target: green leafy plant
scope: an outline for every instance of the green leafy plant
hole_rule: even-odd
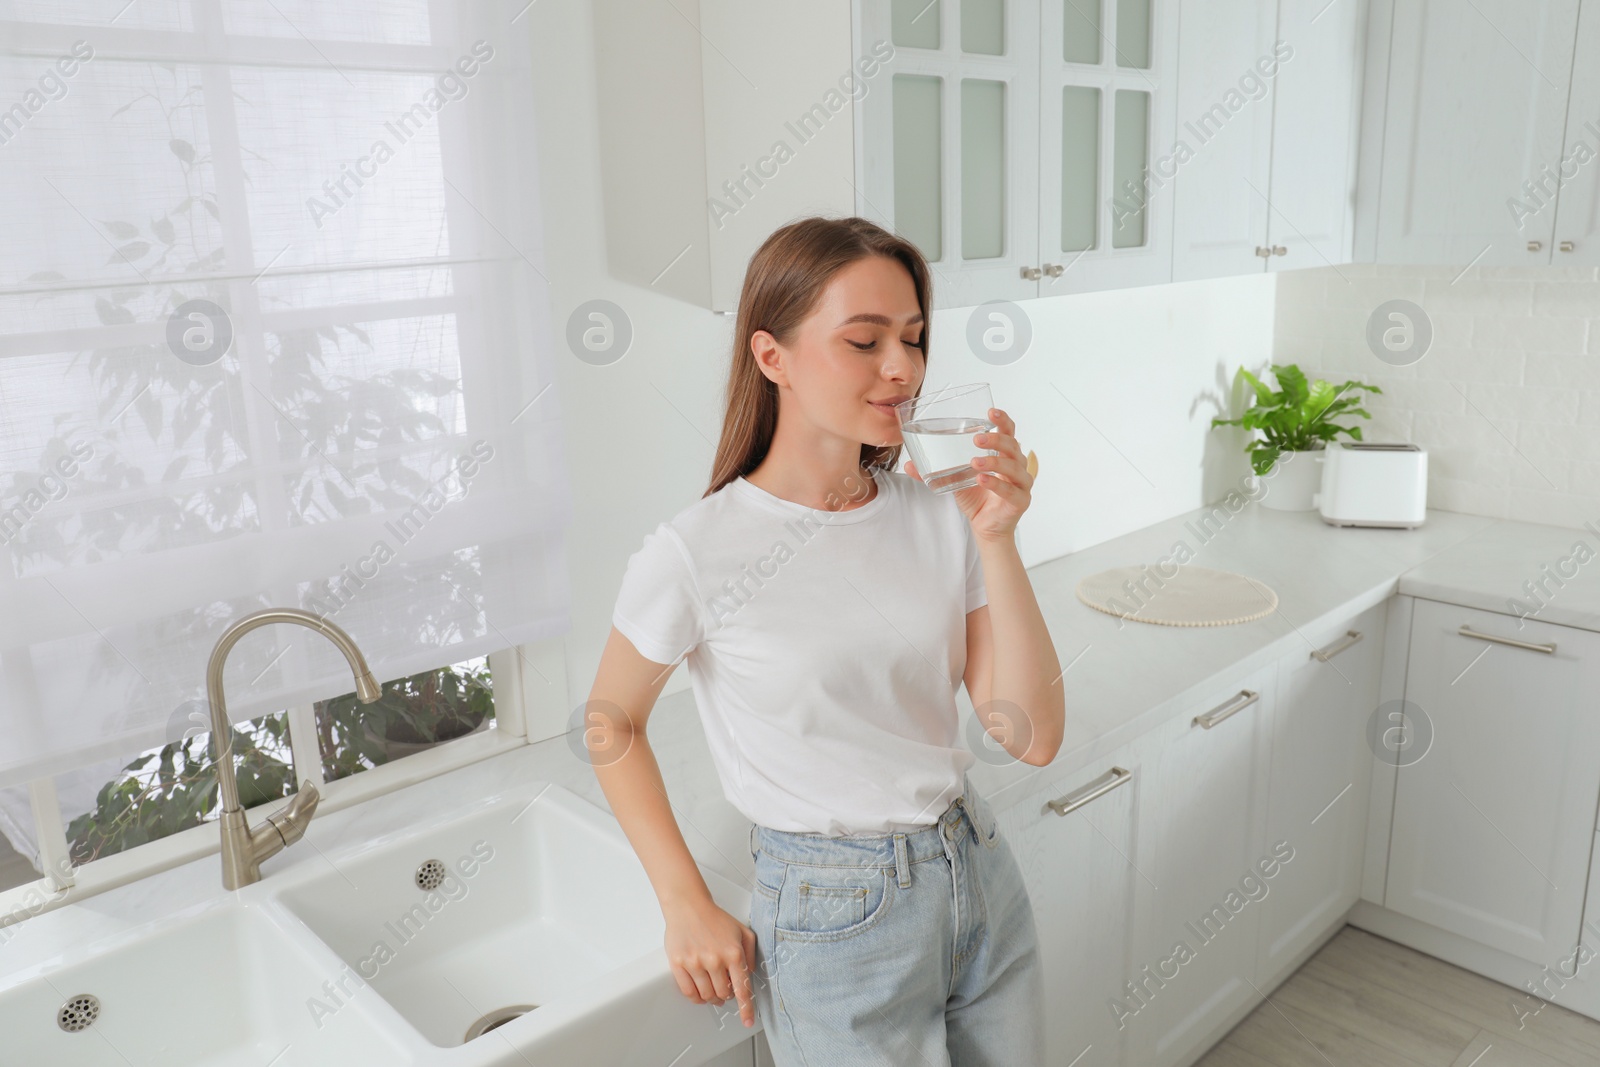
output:
[[[98,791],[95,809],[73,819],[66,832],[73,864],[83,864],[201,824],[213,817],[218,804],[218,784],[210,752],[210,732],[201,731],[143,754],[125,767]],[[234,726],[232,748],[241,802],[246,808],[290,796],[297,787],[289,757],[287,716],[280,712]]]
[[[1348,389],[1382,393],[1381,387],[1350,380],[1337,386],[1320,378],[1310,382],[1296,364],[1270,365],[1279,390],[1272,390],[1242,365],[1235,375],[1235,385],[1241,380],[1248,382],[1254,391],[1253,404],[1236,419],[1212,418],[1211,426],[1235,425],[1261,431],[1262,437],[1252,440],[1246,447],[1254,471],[1259,477],[1267,474],[1282,453],[1318,450],[1342,432],[1357,441],[1362,439],[1361,427],[1337,425],[1332,419],[1339,415],[1355,415],[1370,419],[1370,413],[1360,407],[1361,397],[1344,395]]]
[[[325,780],[334,780],[389,761],[393,756],[385,741],[406,744],[432,744],[450,740],[469,733],[494,713],[492,680],[487,662],[476,668],[459,665],[382,683],[382,697],[371,704],[360,704],[354,692],[316,703],[316,719]]]
[[[369,706],[360,704],[353,693],[316,703],[316,720],[325,781],[332,781],[392,760],[383,739],[413,743],[443,742],[468,733],[494,714],[491,676],[486,662],[479,668],[460,665],[441,668],[382,684],[383,697]],[[94,809],[73,819],[67,830],[71,860],[80,865],[215,819],[219,790],[209,748],[210,732],[200,731],[138,756],[99,790]],[[241,803],[247,808],[291,796],[297,787],[290,751],[287,714],[280,712],[235,725],[232,748]]]

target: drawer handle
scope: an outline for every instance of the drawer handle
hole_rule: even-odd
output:
[[[1462,624],[1458,631],[1460,635],[1486,641],[1546,654],[1555,654],[1557,645],[1553,642],[1545,643],[1536,643],[1526,642],[1511,638],[1474,631],[1468,625]]]
[[[1057,799],[1046,801],[1046,807],[1060,816],[1064,816],[1082,807],[1131,780],[1133,772],[1124,768],[1115,766],[1099,778],[1076,791],[1065,795]]]
[[[1210,729],[1258,700],[1259,695],[1256,691],[1242,690],[1238,695],[1222,705],[1194,718],[1193,723],[1201,726],[1206,729]]]
[[[1310,657],[1325,663],[1363,639],[1362,633],[1354,630],[1349,630],[1344,637],[1336,643],[1323,648],[1314,650],[1310,653]]]

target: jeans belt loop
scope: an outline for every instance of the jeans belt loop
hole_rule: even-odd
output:
[[[749,833],[749,849],[753,860],[758,852],[755,845],[756,826],[753,821]]]
[[[899,888],[904,889],[910,887],[910,873],[907,855],[906,836],[905,832],[895,832],[894,837],[895,862]]]

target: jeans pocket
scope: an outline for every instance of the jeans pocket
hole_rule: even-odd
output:
[[[790,864],[779,895],[776,933],[785,940],[836,941],[852,937],[878,925],[888,912],[892,896],[889,879],[893,868],[818,867]]]

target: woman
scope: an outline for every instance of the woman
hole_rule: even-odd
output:
[[[590,750],[603,791],[646,870],[663,908],[666,952],[681,992],[698,1004],[736,1000],[746,1027],[759,1009],[778,1065],[951,1064],[1035,1065],[1043,1062],[1040,966],[1031,910],[1015,859],[965,774],[975,759],[958,737],[954,688],[964,680],[985,727],[1017,760],[1047,765],[1061,744],[1064,711],[1059,663],[1013,539],[1033,484],[1005,412],[989,410],[997,430],[974,436],[979,485],[941,496],[895,468],[902,441],[894,403],[918,394],[925,376],[930,296],[929,268],[913,245],[860,218],[805,218],[773,233],[751,260],[740,301],[725,418],[711,485],[702,499],[655,529],[629,561],[588,709]],[[709,748],[727,799],[751,821],[754,876],[748,926],[715,905],[678,829],[644,729],[670,666],[687,657]]]

